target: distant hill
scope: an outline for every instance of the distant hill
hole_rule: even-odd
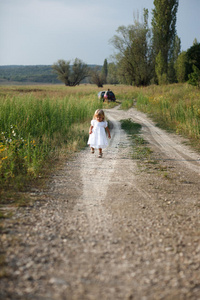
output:
[[[0,66],[0,83],[6,83],[10,82],[29,83],[31,82],[36,83],[49,83],[53,84],[60,83],[62,82],[57,79],[57,75],[53,73],[53,71],[51,65],[31,65],[27,66],[19,65],[9,65],[5,66]],[[95,67],[95,65],[90,65],[91,68]]]
[[[60,82],[57,78],[56,74],[53,74],[52,69],[50,65],[42,65],[28,66],[14,65],[11,65],[7,66],[0,66],[0,80],[3,81],[14,81],[23,83],[27,82],[46,83],[60,83]]]

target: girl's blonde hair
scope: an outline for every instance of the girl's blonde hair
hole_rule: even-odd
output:
[[[103,121],[104,121],[105,117],[104,111],[101,109],[97,109],[94,114],[93,119],[96,119],[98,117],[96,116],[101,116]]]

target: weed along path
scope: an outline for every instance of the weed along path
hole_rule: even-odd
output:
[[[200,156],[183,143],[183,138],[167,133],[156,127],[146,115],[133,109],[124,112],[117,107],[106,111],[106,115],[111,123],[111,140],[108,148],[103,151],[103,159],[98,158],[98,153],[91,154],[89,148],[80,152],[73,160],[66,163],[51,178],[46,191],[34,191],[31,196],[36,199],[31,207],[20,208],[12,218],[5,221],[2,239],[2,248],[6,253],[6,276],[0,279],[0,294],[2,299],[95,300],[167,299],[165,300],[200,299],[200,179]],[[137,139],[129,137],[121,127],[120,120],[129,118],[142,125],[141,136],[143,142],[137,147]]]

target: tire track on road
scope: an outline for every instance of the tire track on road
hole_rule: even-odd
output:
[[[152,143],[159,148],[162,152],[166,154],[169,159],[176,161],[180,164],[186,167],[199,175],[200,175],[200,156],[196,153],[178,142],[177,141],[178,137],[176,137],[176,141],[171,135],[169,138],[169,134],[166,134],[164,130],[160,129],[153,124],[153,122],[149,121],[146,116],[134,109],[129,110],[129,116],[135,121],[140,123],[143,127],[143,132],[145,137],[151,145]]]

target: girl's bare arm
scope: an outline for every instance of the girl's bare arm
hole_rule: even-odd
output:
[[[108,134],[108,138],[111,138],[110,131],[108,127],[106,127],[105,130],[106,130]]]
[[[89,134],[93,133],[92,132],[93,126],[91,125],[89,129]]]

